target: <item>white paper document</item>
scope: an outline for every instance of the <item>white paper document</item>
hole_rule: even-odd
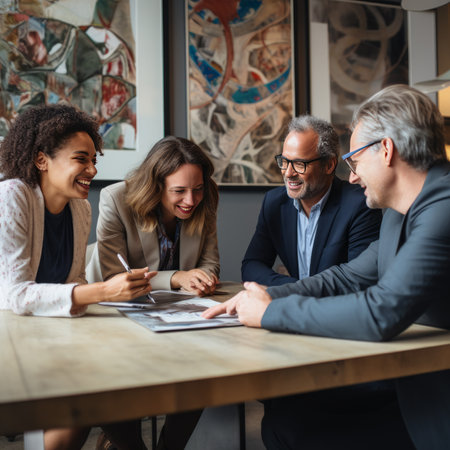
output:
[[[205,310],[220,303],[211,299],[196,297],[189,293],[191,298],[177,301],[173,299],[159,302],[155,296],[157,303],[149,303],[149,299],[145,303],[140,303],[133,307],[134,302],[102,302],[101,304],[109,303],[105,306],[115,306],[127,317],[153,331],[157,332],[207,328],[237,326],[241,325],[236,315],[232,316],[223,314],[212,319],[204,319],[200,314]],[[153,295],[156,291],[151,291]],[[120,306],[123,303],[125,307]],[[167,293],[172,291],[164,291]]]

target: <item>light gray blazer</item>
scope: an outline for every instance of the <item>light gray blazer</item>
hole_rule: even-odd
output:
[[[10,309],[18,314],[44,316],[59,316],[67,317],[71,316],[72,301],[72,289],[78,284],[85,284],[85,255],[91,222],[91,209],[87,200],[76,199],[69,201],[73,223],[74,244],[72,265],[65,284],[43,283],[35,283],[41,257],[44,232],[44,213],[45,209],[43,195],[39,186],[32,188],[17,178],[0,182],[0,309]],[[77,316],[85,312],[87,307],[79,309]]]
[[[108,186],[100,192],[99,211],[99,218],[97,224],[97,243],[86,271],[87,278],[89,282],[105,280],[124,270],[117,257],[117,253],[122,254],[131,268],[140,268],[148,266],[150,270],[158,270],[160,260],[159,245],[157,231],[147,232],[142,230],[131,210],[125,201],[125,181]],[[201,234],[187,235],[185,225],[182,225],[180,235],[180,270],[188,270],[199,268],[211,274],[219,276],[219,258],[215,217],[213,223],[209,224],[208,231]],[[153,289],[170,289],[170,280],[175,270],[160,271],[151,281]]]
[[[374,242],[358,257],[348,263],[333,267],[317,275],[298,282],[267,289],[273,300],[262,318],[262,326],[267,329],[341,338],[376,341],[392,339],[414,322],[450,329],[450,162],[436,165],[429,171],[423,188],[405,216],[389,209],[383,217],[379,241]],[[397,390],[402,413],[413,441],[418,449],[447,449],[450,442],[450,370],[427,375],[412,377],[397,380]]]

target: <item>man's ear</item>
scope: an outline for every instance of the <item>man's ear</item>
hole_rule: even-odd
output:
[[[36,157],[34,161],[34,163],[36,167],[39,171],[45,171],[47,170],[47,166],[48,158],[44,153],[40,151]]]
[[[381,140],[382,148],[382,154],[385,162],[387,166],[391,166],[393,162],[394,152],[395,147],[392,139],[390,138],[385,138]]]
[[[337,159],[335,158],[330,158],[325,164],[325,172],[327,175],[331,175],[335,170],[337,165]]]

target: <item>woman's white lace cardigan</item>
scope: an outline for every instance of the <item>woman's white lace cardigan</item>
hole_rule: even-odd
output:
[[[44,202],[43,195],[39,187],[33,189],[20,180],[13,179],[0,182],[0,309],[9,309],[18,314],[29,315],[70,317],[72,291],[75,285],[86,283],[85,276],[85,255],[91,221],[91,209],[87,200],[70,200],[70,206],[73,220],[74,242],[74,249],[72,265],[65,284],[35,283],[40,260],[43,242],[44,226]],[[82,315],[86,311],[84,307],[78,315]]]

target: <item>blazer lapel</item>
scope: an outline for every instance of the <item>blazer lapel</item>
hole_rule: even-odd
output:
[[[298,260],[297,249],[298,245],[297,238],[297,229],[298,211],[293,204],[293,199],[289,198],[281,205],[280,213],[281,211],[281,226],[278,235],[275,239],[282,239],[284,242],[284,248],[287,261],[286,265],[291,277],[298,278]]]
[[[149,269],[150,270],[158,270],[160,262],[160,255],[158,238],[156,229],[152,232],[146,232],[141,229],[140,226],[136,226],[141,243],[144,258]]]
[[[401,236],[405,221],[405,216],[393,210],[387,210],[383,219],[382,228],[380,231],[380,235],[378,255],[378,268],[379,278],[383,275],[389,266],[392,260],[396,255],[399,248]]]
[[[71,267],[67,279],[73,279],[79,276],[75,271],[79,271],[80,263],[85,258],[87,242],[91,223],[91,215],[86,215],[86,210],[81,207],[81,201],[75,200],[70,200],[69,205],[72,214],[73,232],[73,258]],[[83,261],[82,267],[84,267],[86,261]]]
[[[185,229],[184,222],[181,227],[180,236],[180,243],[179,266],[180,270],[189,270],[189,268],[194,268],[198,257],[197,253],[201,243],[201,234],[195,233],[192,235],[187,235]],[[191,259],[195,258],[194,263]]]
[[[32,202],[34,216],[33,225],[33,235],[36,240],[36,245],[30,246],[32,247],[31,264],[34,276],[36,276],[42,254],[42,250],[44,233],[45,215],[45,205],[42,192],[39,186],[34,189],[37,201],[38,202]],[[71,205],[71,209],[74,225],[74,237],[76,234],[75,229],[76,231],[75,222],[76,218]],[[75,236],[74,238],[74,253],[75,255],[78,242],[75,242]]]
[[[322,253],[327,241],[327,239],[331,230],[337,213],[339,209],[339,205],[340,189],[338,183],[335,178],[332,186],[329,197],[320,215],[313,247],[310,266],[310,275],[313,275],[317,273],[320,260]]]
[[[388,209],[383,217],[382,227],[380,231],[379,256],[378,268],[380,277],[384,274],[393,258],[394,258],[403,244],[405,239],[405,235],[409,235],[410,217],[413,212],[415,205],[420,204],[422,196],[429,195],[426,188],[437,178],[443,176],[449,172],[450,165],[447,161],[441,164],[435,164],[429,171],[426,178],[425,183],[421,191],[406,215],[403,215],[396,211]]]

